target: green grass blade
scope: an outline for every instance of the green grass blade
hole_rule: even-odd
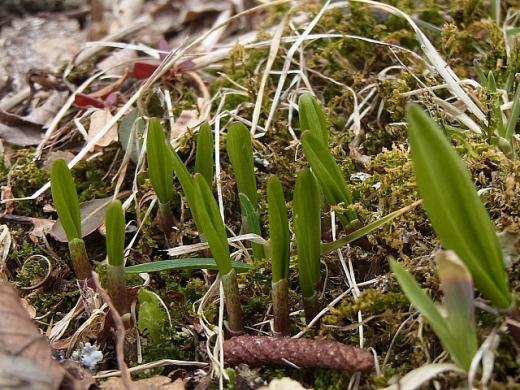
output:
[[[443,344],[443,345],[451,354],[451,350],[454,345],[454,341],[449,329],[447,323],[431,299],[415,280],[411,274],[402,266],[397,262],[391,259],[390,263],[390,267],[405,294],[412,304],[426,319],[435,333],[439,338]]]
[[[319,138],[307,130],[302,134],[302,145],[305,156],[311,167],[315,176],[318,181],[327,201],[331,205],[336,205],[341,204],[345,207],[349,206],[352,202],[352,196],[336,162],[327,146],[323,144]],[[355,213],[351,211],[338,214],[338,217],[346,229],[358,222]]]
[[[511,143],[514,134],[520,117],[520,83],[518,83],[513,100],[513,105],[511,109],[511,113],[507,122],[506,134],[504,138]]]
[[[441,287],[444,294],[444,305],[447,315],[447,325],[452,335],[458,344],[457,353],[453,357],[457,364],[466,370],[470,368],[471,362],[478,349],[478,343],[474,317],[474,306],[473,285],[471,275],[467,268],[453,251],[439,251],[436,255],[435,259],[437,264]]]
[[[306,130],[310,130],[314,134],[322,140],[324,145],[328,145],[328,129],[325,116],[317,100],[313,95],[307,93],[300,96],[299,101],[299,120],[302,133]]]
[[[247,232],[257,234],[258,236],[262,236],[259,214],[257,210],[254,207],[252,203],[246,195],[242,193],[239,193],[239,197],[241,209],[244,214],[243,218],[245,219],[246,229]],[[253,255],[255,259],[259,260],[265,257],[264,246],[253,242],[252,247]]]
[[[253,153],[251,137],[250,133],[246,126],[241,123],[233,123],[228,128],[227,139],[226,143],[227,151],[236,180],[239,193],[243,193],[249,198],[256,209],[258,204],[258,199],[256,183],[256,178],[254,170]]]
[[[167,204],[172,200],[174,195],[173,188],[173,169],[170,158],[168,156],[166,141],[164,130],[158,119],[152,118],[149,122],[147,137],[147,157],[150,181],[159,199],[160,203]]]
[[[195,162],[195,172],[202,174],[210,186],[212,185],[214,173],[213,151],[214,151],[213,139],[211,127],[207,122],[201,125],[197,138]]]
[[[418,189],[424,201],[424,205],[436,234],[444,247],[455,251],[471,272],[476,285],[484,295],[492,301],[494,305],[502,309],[509,308],[513,302],[505,272],[502,254],[493,224],[477,193],[468,171],[459,157],[437,125],[418,106],[414,105],[408,110],[409,138]]]
[[[213,258],[184,258],[182,259],[177,259],[156,261],[148,263],[125,267],[125,272],[133,274],[138,273],[147,273],[163,271],[180,270],[216,269],[218,269],[217,264]],[[251,269],[252,266],[243,262],[233,261],[230,265],[238,272],[245,272]]]
[[[382,226],[387,223],[411,210],[417,206],[422,202],[420,201],[416,201],[410,205],[406,206],[387,215],[339,239],[329,243],[325,243],[321,244],[321,255],[325,255],[330,253],[335,250],[339,249],[348,244],[368,234]]]
[[[201,174],[196,174],[193,181],[194,185],[195,200],[195,204],[192,212],[197,215],[196,220],[200,223],[197,227],[205,237],[208,243],[213,256],[216,262],[220,273],[224,275],[231,271],[231,261],[225,226],[220,215],[217,203],[205,178]]]
[[[506,129],[503,122],[502,113],[500,106],[501,106],[501,100],[500,96],[497,91],[498,91],[496,81],[494,75],[492,71],[490,71],[488,77],[488,87],[490,92],[494,94],[492,103],[492,107],[491,111],[492,119],[491,124],[496,126],[496,130],[501,137],[506,137]]]
[[[60,159],[53,162],[51,170],[51,191],[55,207],[66,235],[69,242],[77,238],[81,238],[81,222],[80,207],[75,185],[70,171],[65,161]]]
[[[320,194],[318,185],[314,177],[309,169],[304,169],[297,177],[294,194],[293,205],[294,225],[296,240],[299,269],[300,284],[304,297],[313,297],[315,286],[320,278],[320,249],[321,231],[320,208]]]
[[[270,236],[270,252],[272,264],[272,282],[276,284],[279,280],[288,278],[289,269],[290,247],[290,235],[287,211],[282,185],[278,177],[274,177],[269,178],[267,186],[268,206],[268,213]]]
[[[106,241],[108,264],[115,266],[122,266],[124,262],[125,227],[125,217],[121,202],[119,200],[115,200],[107,207],[105,219],[106,235]]]

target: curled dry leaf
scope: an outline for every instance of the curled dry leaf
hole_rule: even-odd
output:
[[[105,109],[103,110],[94,111],[90,118],[90,125],[88,131],[88,137],[87,141],[92,140],[99,132],[113,117],[109,110]],[[118,138],[117,126],[115,123],[97,142],[95,145],[101,147],[105,147],[115,142],[117,142]]]
[[[0,275],[3,273],[3,269],[11,246],[12,242],[11,234],[7,225],[0,225]]]

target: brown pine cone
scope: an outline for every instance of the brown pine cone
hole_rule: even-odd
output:
[[[353,371],[368,371],[374,368],[373,355],[367,351],[335,341],[304,339],[295,339],[283,337],[249,336],[240,336],[224,341],[224,359],[228,364],[233,365],[244,363],[251,366],[272,365],[278,365],[287,366],[293,364],[299,367],[318,367],[338,369]]]

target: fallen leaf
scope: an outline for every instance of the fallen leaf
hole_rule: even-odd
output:
[[[23,118],[33,123],[41,125],[47,127],[61,107],[63,106],[68,97],[69,92],[65,91],[53,91],[43,104],[33,109],[31,113]]]
[[[138,110],[134,109],[127,114],[122,120],[118,128],[119,141],[123,150],[128,153],[130,153],[130,159],[137,164],[139,159],[143,143],[145,127],[144,120],[140,119],[138,121],[140,114]]]
[[[106,109],[93,112],[90,118],[90,125],[88,131],[88,136],[87,141],[92,140],[99,132],[113,117],[109,110]],[[97,141],[96,146],[105,147],[117,141],[118,139],[117,124],[115,124]]]
[[[95,199],[80,204],[82,237],[89,235],[97,229],[104,223],[105,211],[106,208],[113,198],[111,197],[105,197],[107,198]],[[50,235],[57,240],[61,242],[68,242],[60,220],[58,219],[50,231]]]
[[[3,312],[0,318],[0,344],[4,355],[0,359],[0,384],[8,378],[14,383],[27,381],[24,388],[58,389],[64,378],[65,372],[52,357],[51,348],[46,338],[42,337],[38,329],[25,310],[15,290],[8,284],[0,283],[0,294]],[[47,387],[31,387],[41,381],[45,382]],[[8,388],[18,388],[16,385]]]
[[[97,64],[98,68],[105,73],[113,75],[117,75],[121,76],[125,75],[130,68],[131,61],[137,57],[137,51],[130,49],[123,49],[121,50],[115,51],[103,60]]]
[[[171,140],[175,140],[179,138],[185,134],[189,128],[193,128],[200,123],[198,111],[196,110],[183,110],[180,115],[177,119],[172,127],[171,132]]]
[[[31,241],[35,244],[39,242],[39,239],[43,239],[46,235],[50,233],[52,229],[56,222],[56,221],[48,219],[40,218],[31,218],[31,222],[33,225],[33,230],[29,231],[28,235]]]
[[[303,390],[307,389],[305,388],[298,382],[290,378],[286,377],[278,379],[274,379],[270,382],[268,386],[264,386],[259,389],[260,390]]]
[[[32,122],[20,116],[4,111],[0,109],[0,137],[8,143],[19,146],[30,146],[39,144],[42,139],[42,126]]]
[[[84,108],[93,107],[103,109],[105,106],[104,102],[95,98],[91,97],[90,96],[86,94],[79,93],[75,95],[74,104],[80,108]]]
[[[52,164],[55,160],[62,159],[66,161],[64,162],[69,162],[73,159],[75,155],[69,151],[60,150],[56,150],[48,153],[44,162],[43,163],[43,167],[49,170],[50,171]]]
[[[0,194],[1,192],[0,198],[4,203],[4,208],[3,213],[6,214],[10,214],[14,212],[15,208],[14,201],[11,201],[14,197],[11,186],[7,185],[0,187]]]

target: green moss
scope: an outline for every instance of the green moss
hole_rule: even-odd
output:
[[[314,372],[315,379],[314,380],[314,390],[340,390],[348,388],[349,381],[350,377],[347,373],[337,370],[325,369],[315,369]]]
[[[113,160],[115,157],[116,149],[109,149],[95,159],[80,161],[72,170],[73,177],[76,185],[79,199],[82,202],[94,199],[107,197],[113,195],[114,183],[110,180],[111,176],[106,177],[108,167],[112,166]],[[118,166],[116,163],[114,166]]]

